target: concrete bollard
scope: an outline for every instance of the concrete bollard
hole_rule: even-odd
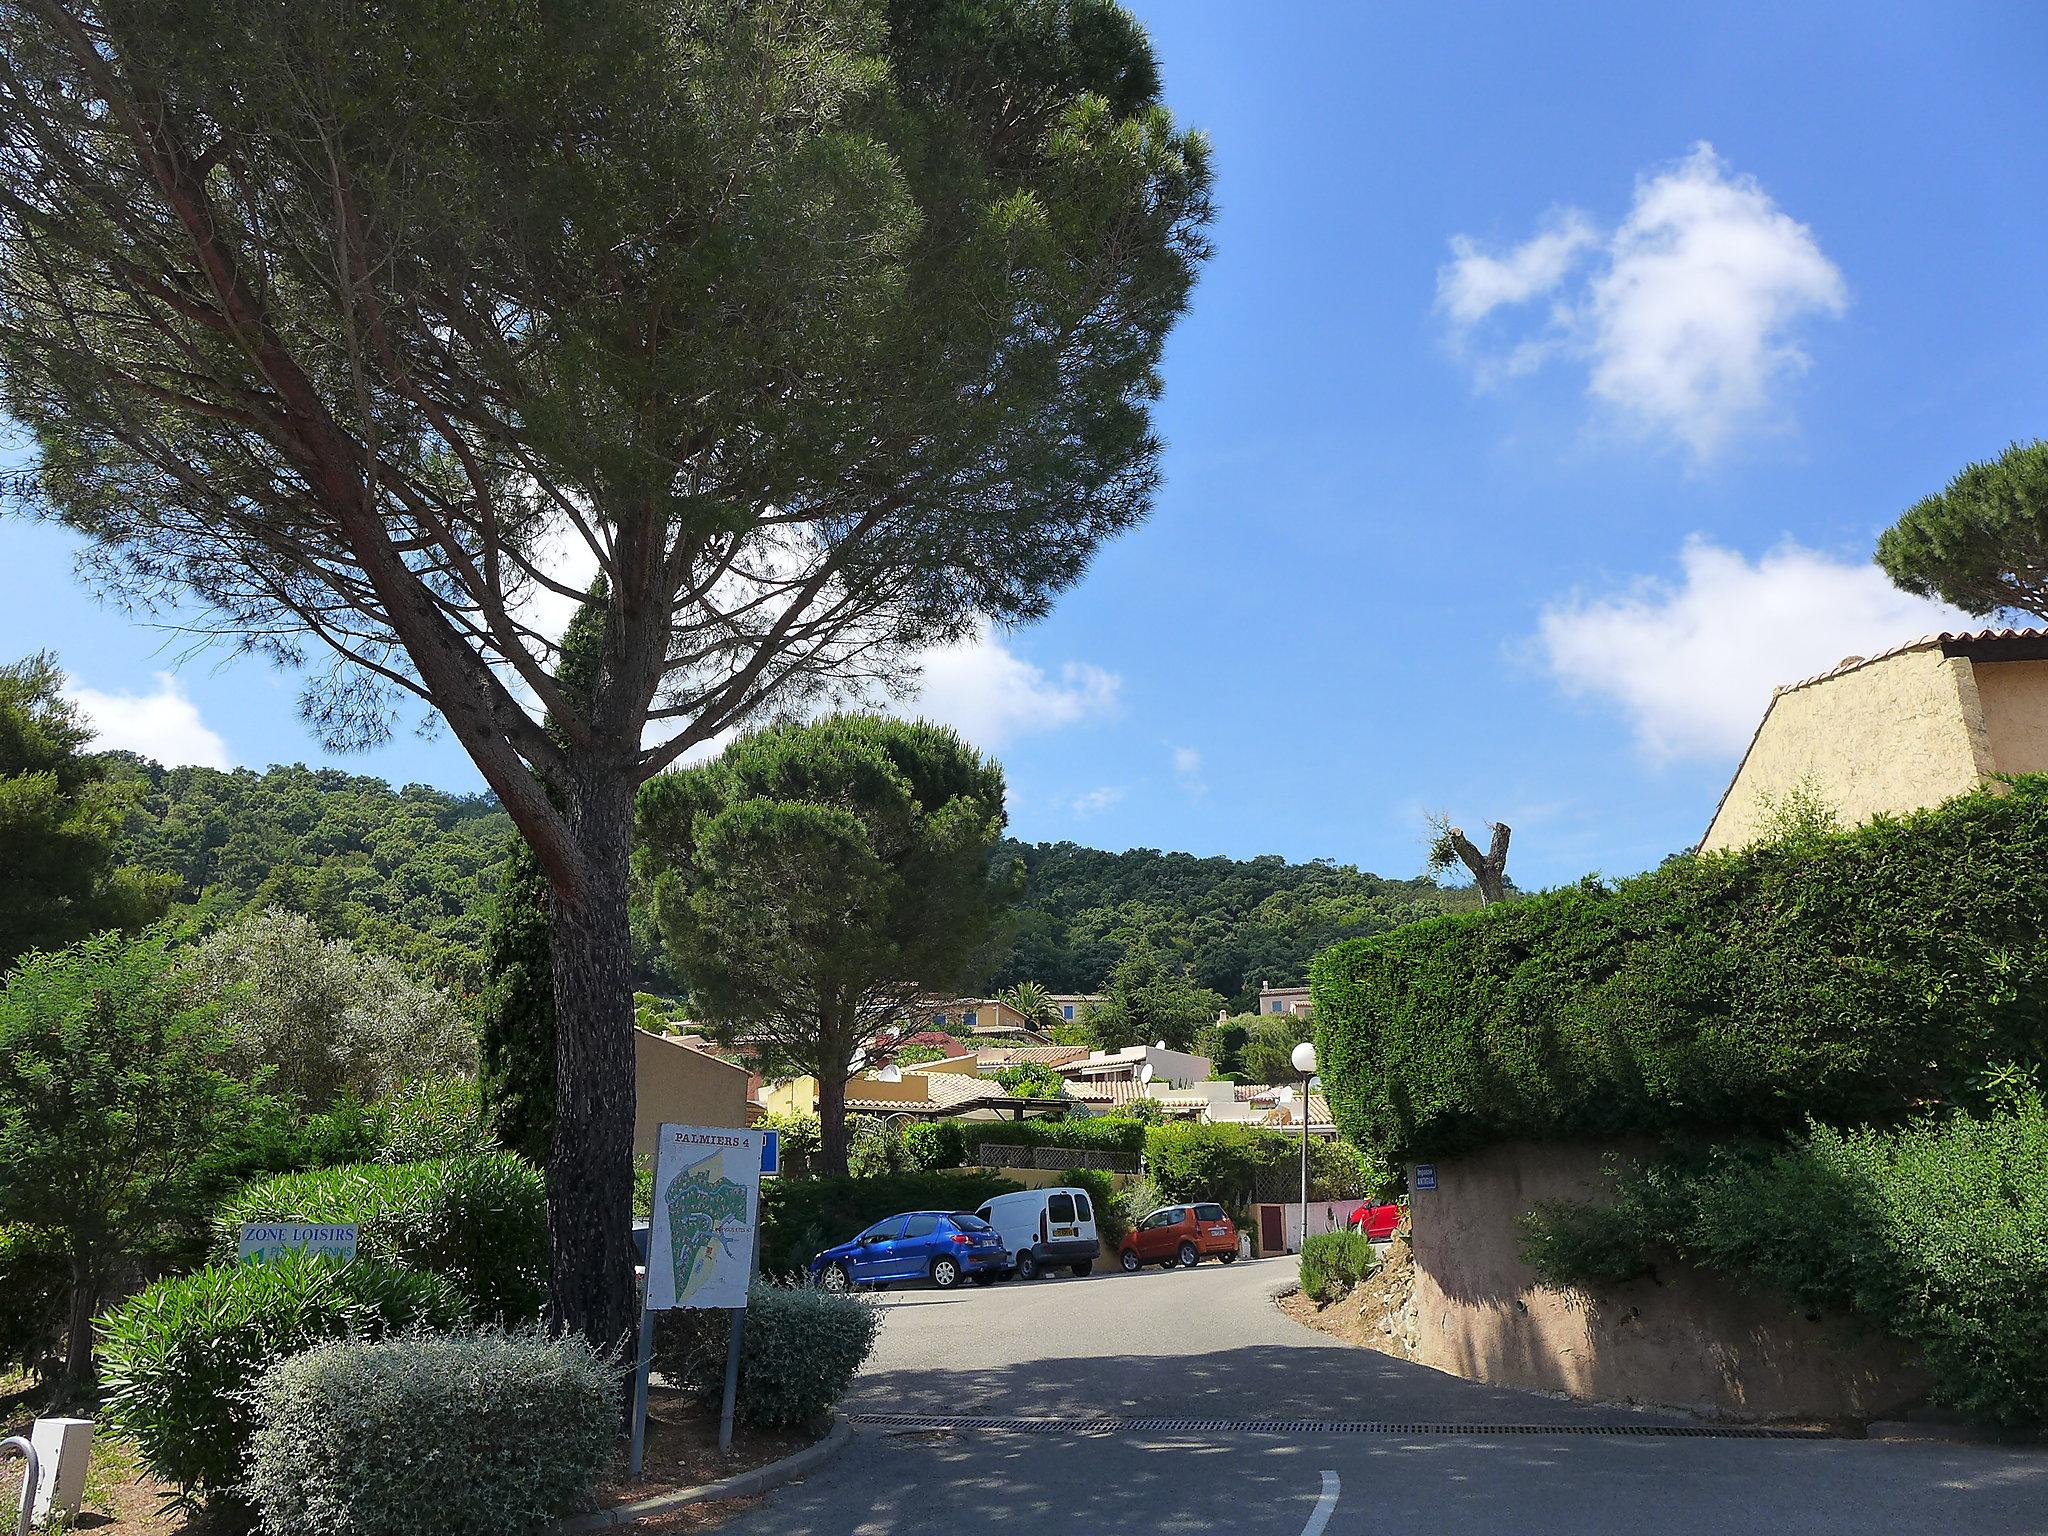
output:
[[[47,1418],[35,1420],[30,1436],[41,1465],[41,1474],[31,1510],[32,1523],[43,1525],[59,1514],[68,1521],[77,1518],[82,1503],[91,1451],[92,1421],[78,1418]]]

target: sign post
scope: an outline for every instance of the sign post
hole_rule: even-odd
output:
[[[720,1451],[730,1450],[744,1309],[755,1268],[760,1181],[765,1161],[767,1133],[756,1130],[662,1124],[658,1132],[644,1298],[636,1360],[630,1476],[641,1476],[654,1312],[674,1308],[724,1308],[732,1312],[720,1426]]]

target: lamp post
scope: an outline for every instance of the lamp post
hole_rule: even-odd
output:
[[[1294,1048],[1291,1058],[1295,1070],[1303,1075],[1303,1085],[1300,1104],[1301,1128],[1301,1246],[1305,1249],[1307,1234],[1308,1181],[1308,1138],[1309,1094],[1317,1067],[1317,1053],[1313,1043],[1303,1042]]]

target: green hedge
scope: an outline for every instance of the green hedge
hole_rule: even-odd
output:
[[[1166,1201],[1212,1199],[1222,1202],[1241,1223],[1255,1199],[1298,1199],[1301,1144],[1299,1134],[1247,1125],[1176,1123],[1152,1128],[1145,1144],[1149,1177]],[[1310,1138],[1310,1198],[1331,1199],[1362,1197],[1383,1188],[1391,1176],[1344,1142]]]
[[[863,1295],[836,1295],[809,1287],[757,1283],[751,1289],[743,1331],[735,1415],[756,1428],[780,1429],[814,1424],[843,1396],[854,1374],[872,1352],[880,1327],[880,1313],[871,1298]],[[655,1339],[655,1367],[709,1404],[722,1395],[729,1328],[728,1312],[702,1309],[674,1309],[657,1315]]]
[[[481,1536],[540,1531],[588,1504],[594,1483],[615,1454],[621,1412],[619,1372],[582,1337],[521,1332],[407,1336],[375,1342],[348,1340],[321,1345],[269,1367],[254,1389],[255,1426],[244,1490],[268,1536]]]
[[[1595,881],[1470,914],[1439,918],[1333,947],[1316,960],[1310,977],[1322,1070],[1339,1124],[1353,1140],[1399,1157],[1448,1155],[1511,1139],[1796,1129],[1809,1115],[1831,1124],[1890,1123],[1936,1103],[1967,1103],[1986,1064],[2048,1056],[2048,778],[2018,779],[2007,794],[1976,793],[1927,812],[1733,854],[1691,856],[1610,887]]]
[[[976,1172],[938,1172],[871,1177],[835,1176],[763,1180],[761,1192],[761,1271],[772,1279],[803,1274],[815,1252],[851,1238],[885,1216],[911,1210],[972,1210],[996,1194],[1011,1192],[1023,1187],[1014,1181]]]
[[[1300,1280],[1302,1291],[1319,1304],[1326,1304],[1339,1299],[1377,1268],[1379,1260],[1371,1242],[1363,1233],[1346,1230],[1311,1235],[1303,1245],[1300,1261]]]
[[[1058,1120],[1044,1119],[994,1122],[984,1121],[961,1122],[966,1139],[965,1155],[972,1155],[973,1149],[985,1143],[1076,1150],[1102,1150],[1122,1152],[1136,1158],[1145,1151],[1147,1124],[1134,1118],[1113,1115],[1078,1119]]]
[[[361,1261],[345,1265],[303,1253],[288,1253],[267,1265],[215,1266],[155,1283],[100,1319],[101,1399],[108,1421],[134,1443],[152,1473],[178,1485],[185,1498],[235,1492],[256,1415],[247,1391],[267,1366],[331,1338],[374,1338],[413,1327],[448,1328],[468,1321],[468,1307],[449,1281],[420,1271]]]
[[[243,1222],[289,1221],[360,1224],[359,1256],[443,1275],[470,1301],[479,1319],[514,1325],[538,1319],[546,1294],[547,1262],[545,1196],[540,1173],[513,1153],[402,1164],[347,1165],[268,1179],[246,1187],[222,1206],[215,1217],[215,1261],[231,1261]]]
[[[1541,1205],[1526,1221],[1524,1255],[1550,1284],[1599,1290],[1644,1273],[1661,1252],[1776,1290],[1800,1310],[1844,1310],[1887,1334],[1918,1344],[1930,1365],[1936,1399],[1970,1415],[2017,1427],[2048,1428],[2048,1113],[2036,1091],[1982,1118],[1960,1113],[1894,1130],[1840,1131],[1816,1125],[1788,1143],[1730,1145],[1691,1155],[1674,1154],[1620,1173],[1611,1203]]]
[[[58,1234],[20,1225],[0,1225],[0,1372],[27,1371],[40,1373],[44,1363],[60,1353],[70,1290],[70,1267]]]

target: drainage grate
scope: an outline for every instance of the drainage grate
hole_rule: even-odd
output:
[[[1826,1431],[1735,1425],[1661,1425],[1614,1423],[1576,1424],[1483,1424],[1295,1419],[1260,1419],[991,1417],[897,1413],[852,1413],[853,1421],[893,1429],[942,1429],[1044,1434],[1242,1433],[1299,1436],[1334,1435],[1368,1435],[1482,1438],[1505,1436],[1583,1436],[1734,1439],[1831,1439]]]

